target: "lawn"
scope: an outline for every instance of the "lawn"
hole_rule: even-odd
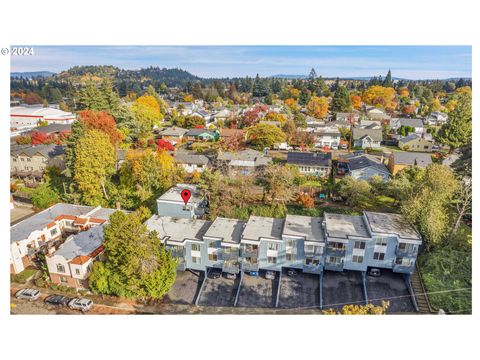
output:
[[[22,283],[20,284],[25,284],[28,279],[32,276],[39,270],[35,269],[32,269],[28,268],[26,269],[20,273],[16,274],[11,274],[11,282]]]

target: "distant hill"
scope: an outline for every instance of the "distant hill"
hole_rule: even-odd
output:
[[[285,74],[277,74],[270,77],[276,78],[291,79],[304,79],[308,77],[305,75],[286,74]]]
[[[37,77],[48,77],[56,74],[57,73],[46,71],[36,71],[34,72],[11,72],[11,77],[16,78],[24,78],[31,79]]]

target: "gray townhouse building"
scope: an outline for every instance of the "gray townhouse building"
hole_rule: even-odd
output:
[[[365,211],[362,215],[350,215],[325,213],[323,218],[294,215],[288,215],[285,219],[251,216],[247,222],[235,219],[218,218],[212,222],[203,220],[167,217],[155,215],[145,222],[149,230],[157,230],[161,239],[179,260],[179,270],[188,269],[206,271],[210,268],[218,268],[227,273],[256,272],[261,270],[280,271],[284,268],[294,268],[309,273],[321,275],[324,270],[335,271],[351,270],[362,272],[363,279],[369,267],[388,269],[408,276],[414,271],[415,262],[422,239],[416,230],[399,214],[369,212]]]
[[[207,202],[201,195],[199,191],[195,185],[187,184],[177,184],[168,190],[157,199],[157,211],[158,215],[163,216],[179,218],[199,218],[203,216],[207,209]],[[191,192],[191,196],[186,205],[180,194],[185,188]]]

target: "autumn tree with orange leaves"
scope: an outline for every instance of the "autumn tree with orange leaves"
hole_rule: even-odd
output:
[[[84,110],[79,112],[79,119],[82,123],[86,130],[100,130],[108,135],[112,144],[117,145],[123,140],[123,136],[121,132],[117,129],[115,119],[105,111]]]
[[[312,97],[305,107],[307,107],[307,111],[309,115],[319,119],[325,118],[328,114],[328,102],[327,98],[322,96],[323,97],[312,96]]]
[[[361,96],[357,95],[350,95],[350,99],[352,104],[352,107],[357,110],[360,110],[363,104]]]

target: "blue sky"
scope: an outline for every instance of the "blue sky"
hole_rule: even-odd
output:
[[[439,79],[453,77],[471,77],[472,65],[472,52],[470,46],[34,46],[34,56],[15,56],[11,58],[11,71],[49,71],[58,72],[76,65],[112,65],[127,69],[135,69],[151,66],[171,68],[181,68],[201,77],[224,77],[245,76],[285,74],[307,75],[312,67],[323,77],[384,76],[390,68],[393,76],[411,79]]]

